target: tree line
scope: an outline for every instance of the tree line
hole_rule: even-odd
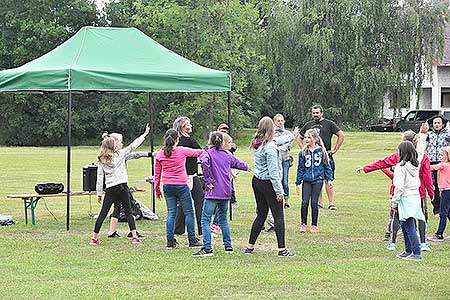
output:
[[[286,114],[289,124],[300,125],[309,118],[307,109],[314,103],[322,103],[329,117],[336,119],[341,125],[356,126],[378,118],[385,93],[395,95],[395,106],[405,106],[410,92],[420,85],[434,62],[442,56],[444,45],[444,34],[448,17],[448,8],[445,1],[395,0],[184,0],[123,0],[110,2],[99,12],[93,0],[30,0],[26,1],[4,0],[0,9],[0,69],[17,67],[46,53],[66,40],[85,25],[125,27],[136,27],[169,49],[199,64],[214,69],[230,71],[232,75],[232,101],[233,123],[234,128],[253,127],[262,115]],[[65,141],[67,110],[66,95],[54,94],[35,95],[19,94],[0,94],[0,143],[10,145],[64,145]],[[73,106],[73,139],[79,144],[96,143],[104,130],[121,132],[126,136],[136,136],[149,116],[147,94],[75,94]],[[191,117],[197,135],[201,136],[226,119],[226,93],[156,93],[151,96],[155,104],[156,129],[163,132],[177,116],[184,115]]]

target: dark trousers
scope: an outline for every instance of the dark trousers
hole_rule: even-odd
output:
[[[440,208],[439,212],[440,218],[438,229],[436,233],[436,235],[443,235],[444,232],[447,224],[447,217],[450,221],[450,190],[445,190],[441,192],[441,197]]]
[[[204,194],[203,181],[201,177],[195,176],[193,179],[193,187],[191,193],[194,204],[194,208],[198,232],[198,235],[202,235],[202,228],[201,223],[202,211],[204,199]],[[177,210],[176,220],[175,225],[175,234],[183,234],[185,231],[185,218],[184,211],[180,205]]]
[[[272,184],[269,180],[261,180],[253,176],[252,185],[256,202],[257,210],[257,215],[252,225],[251,232],[249,240],[249,244],[255,244],[267,217],[270,208],[274,219],[275,231],[279,248],[285,248],[285,232],[284,213],[283,209],[284,203],[277,201],[275,193]]]
[[[105,189],[106,194],[105,195],[100,213],[95,223],[94,232],[98,234],[105,219],[113,203],[116,207],[120,207],[120,204],[122,204],[127,220],[130,230],[135,230],[136,228],[134,217],[132,214],[131,210],[129,194],[130,194],[128,186],[124,183]]]
[[[432,179],[434,187],[434,199],[432,199],[433,210],[433,214],[435,215],[439,213],[440,203],[440,192],[437,179],[437,171],[432,171]],[[439,163],[437,162],[433,163],[429,163],[432,165]]]
[[[307,224],[307,219],[309,203],[311,203],[312,213],[312,225],[317,226],[318,220],[319,209],[318,208],[318,200],[322,190],[323,181],[315,183],[303,182],[302,187],[302,194],[301,217],[301,224]]]
[[[396,243],[397,235],[399,227],[399,219],[398,210],[396,209],[391,208],[390,213],[390,215],[388,225],[388,231],[390,234],[390,243]],[[421,205],[422,211],[425,217],[425,221],[421,220],[418,220],[418,224],[419,232],[420,243],[425,243],[426,241],[427,224],[428,218],[426,200],[426,198],[422,199],[421,200]]]
[[[420,245],[419,242],[416,229],[415,220],[415,219],[411,217],[403,221],[400,222],[400,223],[404,237],[405,245],[405,252],[408,253],[412,253],[416,255],[421,255]]]

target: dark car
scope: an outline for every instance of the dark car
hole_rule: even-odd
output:
[[[370,131],[383,132],[390,132],[394,131],[395,123],[394,119],[383,118],[380,122],[375,124],[367,125],[367,129]]]
[[[440,110],[423,109],[425,110],[411,110],[402,118],[395,124],[395,132],[403,132],[408,130],[412,130],[418,132],[420,127],[423,122],[428,121],[431,128],[432,124],[431,119],[435,116],[443,114]]]

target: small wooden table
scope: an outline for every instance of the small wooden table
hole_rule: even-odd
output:
[[[25,224],[28,224],[28,208],[31,212],[31,221],[32,225],[36,224],[35,210],[37,206],[39,200],[45,197],[46,198],[63,197],[67,197],[67,193],[49,194],[45,194],[32,193],[28,194],[21,194],[7,195],[7,198],[14,199],[22,199],[24,202],[24,206]],[[81,192],[71,192],[70,197],[78,196],[89,196],[96,195],[96,191],[85,191]],[[145,192],[145,189],[130,189],[131,192]]]

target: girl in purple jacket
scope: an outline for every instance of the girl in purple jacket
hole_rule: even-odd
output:
[[[233,140],[224,138],[224,133],[216,131],[210,134],[209,142],[210,148],[203,154],[200,157],[205,184],[206,188],[201,221],[202,225],[203,247],[200,251],[194,254],[196,256],[212,256],[213,252],[211,242],[211,233],[210,226],[212,215],[216,210],[219,220],[219,224],[222,230],[223,243],[225,248],[225,253],[232,253],[233,249],[232,247],[229,226],[227,220],[227,215],[228,205],[232,195],[231,176],[231,168],[247,171],[250,170],[248,164],[235,158],[229,151],[224,150],[228,148],[224,143],[229,143]]]

